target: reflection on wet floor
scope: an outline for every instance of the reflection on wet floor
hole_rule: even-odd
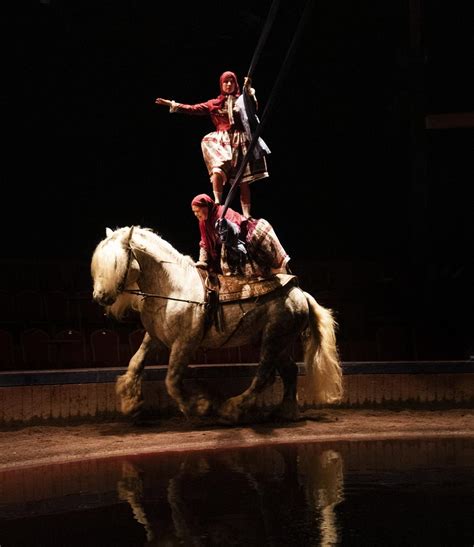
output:
[[[469,439],[413,440],[298,444],[225,450],[140,456],[79,462],[0,473],[0,546],[5,547],[12,545],[194,545],[322,545],[471,545],[474,529],[471,521],[474,479],[474,441]]]

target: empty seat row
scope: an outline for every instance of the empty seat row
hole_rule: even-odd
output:
[[[78,327],[88,323],[99,325],[104,323],[104,310],[92,300],[92,290],[69,293],[61,290],[44,291],[28,290],[15,292],[0,291],[0,326],[18,324],[24,326],[39,326],[43,323],[67,324]]]
[[[61,368],[79,368],[99,366],[119,366],[127,363],[140,344],[144,334],[144,330],[138,329],[129,333],[127,343],[124,344],[119,333],[111,329],[96,329],[87,334],[81,330],[73,329],[60,330],[53,336],[43,329],[37,328],[31,328],[20,332],[17,340],[12,332],[0,328],[0,370],[27,370]]]
[[[0,328],[0,371],[80,368],[118,366],[126,366],[132,356],[138,349],[143,339],[145,331],[140,327],[124,334],[112,329],[100,328],[87,332],[75,329],[60,330],[53,335],[40,328],[31,328],[20,332],[17,340],[12,332]],[[192,359],[191,364],[253,363],[259,361],[259,347],[251,345],[232,348],[224,348],[206,351],[198,350]],[[163,365],[168,363],[168,353],[161,351],[149,357],[148,364]],[[295,358],[300,359],[299,350],[295,348]]]
[[[74,291],[82,290],[90,286],[90,263],[86,260],[62,259],[51,259],[47,260],[33,259],[0,259],[0,290],[22,290],[26,289],[45,290],[55,290],[59,288],[63,290]]]

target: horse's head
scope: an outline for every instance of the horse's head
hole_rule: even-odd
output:
[[[126,227],[113,231],[108,228],[106,230],[106,238],[98,244],[93,254],[91,264],[91,272],[93,283],[93,300],[102,306],[112,306],[125,287],[137,282],[139,274],[139,266],[133,255],[129,244],[133,234],[133,228]]]

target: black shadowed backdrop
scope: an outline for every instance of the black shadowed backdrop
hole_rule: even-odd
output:
[[[294,271],[322,303],[337,310],[343,335],[363,339],[367,330],[389,321],[434,333],[451,341],[438,355],[465,358],[472,352],[473,205],[468,192],[473,180],[473,85],[471,80],[473,40],[470,18],[457,4],[409,2],[315,2],[277,90],[273,89],[304,9],[305,1],[282,2],[252,79],[262,112],[271,96],[274,103],[262,135],[272,152],[269,162],[270,179],[252,185],[253,216],[269,219],[291,257]],[[4,127],[2,193],[3,261],[26,259],[89,260],[96,244],[105,236],[105,229],[135,224],[153,228],[181,252],[197,258],[199,233],[189,205],[194,194],[212,191],[199,147],[202,136],[213,129],[209,119],[170,114],[153,103],[157,96],[192,104],[217,96],[219,75],[226,69],[236,72],[242,84],[272,2],[212,2],[176,5],[159,2],[42,0],[29,9],[4,18],[1,24],[8,39],[1,104]],[[354,331],[348,328],[350,313],[361,318]],[[240,210],[237,197],[230,206]]]

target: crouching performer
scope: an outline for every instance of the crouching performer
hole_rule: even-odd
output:
[[[200,248],[199,259],[196,265],[213,273],[228,275],[241,275],[247,277],[265,279],[279,273],[290,273],[288,266],[290,258],[281,244],[271,224],[263,218],[258,219],[248,218],[228,207],[223,219],[221,216],[224,206],[217,204],[206,194],[199,194],[192,200],[191,205],[192,210],[199,222],[200,236]]]

